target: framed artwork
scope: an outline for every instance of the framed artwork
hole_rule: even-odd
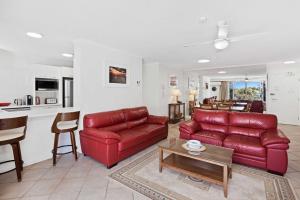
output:
[[[112,64],[108,64],[105,68],[105,85],[110,86],[121,87],[125,87],[129,85],[129,78],[128,74],[129,72],[128,68],[120,65]]]
[[[170,77],[169,75],[169,86],[172,87],[177,87],[178,85],[178,81],[176,76],[175,75],[171,75]]]
[[[191,89],[195,89],[196,87],[196,81],[192,79],[188,78],[188,88]]]

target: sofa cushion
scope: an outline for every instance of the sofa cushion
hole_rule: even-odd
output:
[[[225,134],[219,132],[209,131],[200,131],[193,134],[191,135],[191,139],[195,139],[200,141],[204,143],[211,144],[219,146],[222,146],[224,138],[225,138]]]
[[[133,108],[123,109],[123,112],[125,116],[125,118],[127,121],[131,121],[139,119],[146,117],[148,117],[148,111],[146,107],[136,107],[138,108]]]
[[[230,113],[229,114],[229,126],[228,133],[231,134],[238,134],[247,136],[258,137],[267,130],[272,130],[277,129],[277,117],[274,115],[269,114],[247,113],[232,112]]]
[[[165,130],[163,125],[149,124],[144,124],[140,126],[139,126],[129,129],[124,130],[117,133],[120,135],[121,139],[118,146],[119,150],[119,151],[123,151],[129,148],[133,147],[150,139],[157,135],[162,134],[164,134]]]
[[[133,108],[123,109],[123,111],[125,118],[127,122],[128,128],[132,128],[133,127],[138,126],[147,122],[147,119],[149,115],[148,111],[146,107],[136,107],[138,108]]]
[[[229,148],[234,149],[234,152],[237,153],[243,154],[247,154],[259,157],[266,157],[266,150],[260,143],[260,139],[255,137],[251,137],[242,135],[228,135],[223,142],[223,146]]]
[[[102,130],[116,132],[121,131],[127,129],[127,123],[125,122],[122,123],[113,125],[104,127],[103,128],[99,128],[99,130]]]
[[[129,121],[127,122],[127,126],[128,128],[132,128],[137,126],[145,124],[147,121],[147,117],[143,117],[145,118],[136,119],[138,120]]]
[[[117,111],[102,112],[90,114],[85,115],[84,118],[84,128],[101,128],[118,124],[124,123],[125,121],[125,117],[123,112],[121,111],[123,110],[115,110]]]
[[[199,123],[200,129],[204,131],[214,131],[218,132],[225,133],[228,131],[228,120],[229,120],[227,112],[214,111],[204,110],[197,109],[195,112],[193,117],[195,121]]]

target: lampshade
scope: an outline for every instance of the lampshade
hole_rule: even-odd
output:
[[[193,95],[189,95],[189,101],[194,101],[195,100],[195,96]]]
[[[193,89],[190,89],[189,94],[192,95],[196,95],[197,94],[197,90]]]
[[[172,89],[171,94],[173,96],[181,96],[181,94],[180,90],[175,88],[176,89]]]

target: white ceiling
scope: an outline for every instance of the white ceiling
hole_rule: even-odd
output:
[[[265,80],[267,72],[266,65],[254,65],[250,66],[231,67],[221,68],[209,68],[198,70],[192,70],[188,72],[193,74],[193,75],[197,74],[199,76],[206,76],[210,77],[211,81],[230,80],[244,80],[245,78],[246,77],[252,80]],[[227,73],[223,74],[219,74],[220,71],[224,71]]]
[[[300,0],[247,0],[208,0],[117,0],[50,0],[46,1],[36,0],[0,0],[0,49],[10,50],[38,62],[46,64],[72,65],[72,59],[61,57],[60,53],[73,51],[72,41],[79,38],[89,39],[103,44],[142,56],[146,62],[159,62],[169,66],[181,67],[185,69],[244,65],[261,64],[273,61],[287,60],[299,57],[300,47],[300,13]],[[183,48],[184,44],[194,42],[212,40],[216,38],[216,25],[219,20],[226,20],[230,26],[229,36],[236,36],[255,33],[268,32],[268,34],[256,39],[232,43],[230,47],[224,51],[216,52],[212,45],[205,45],[197,47]],[[38,32],[44,34],[44,38],[40,40],[29,38],[24,34],[29,31]],[[197,60],[201,58],[210,58],[212,62],[208,64],[198,64]],[[208,21],[204,24],[198,23],[201,16],[207,17]]]

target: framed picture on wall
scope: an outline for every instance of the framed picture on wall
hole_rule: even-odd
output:
[[[170,75],[169,78],[169,86],[172,87],[177,87],[178,85],[178,81],[176,76],[174,75]]]
[[[105,85],[109,86],[122,87],[126,86],[125,87],[129,85],[129,70],[128,68],[121,65],[113,64],[107,64],[105,67]]]

